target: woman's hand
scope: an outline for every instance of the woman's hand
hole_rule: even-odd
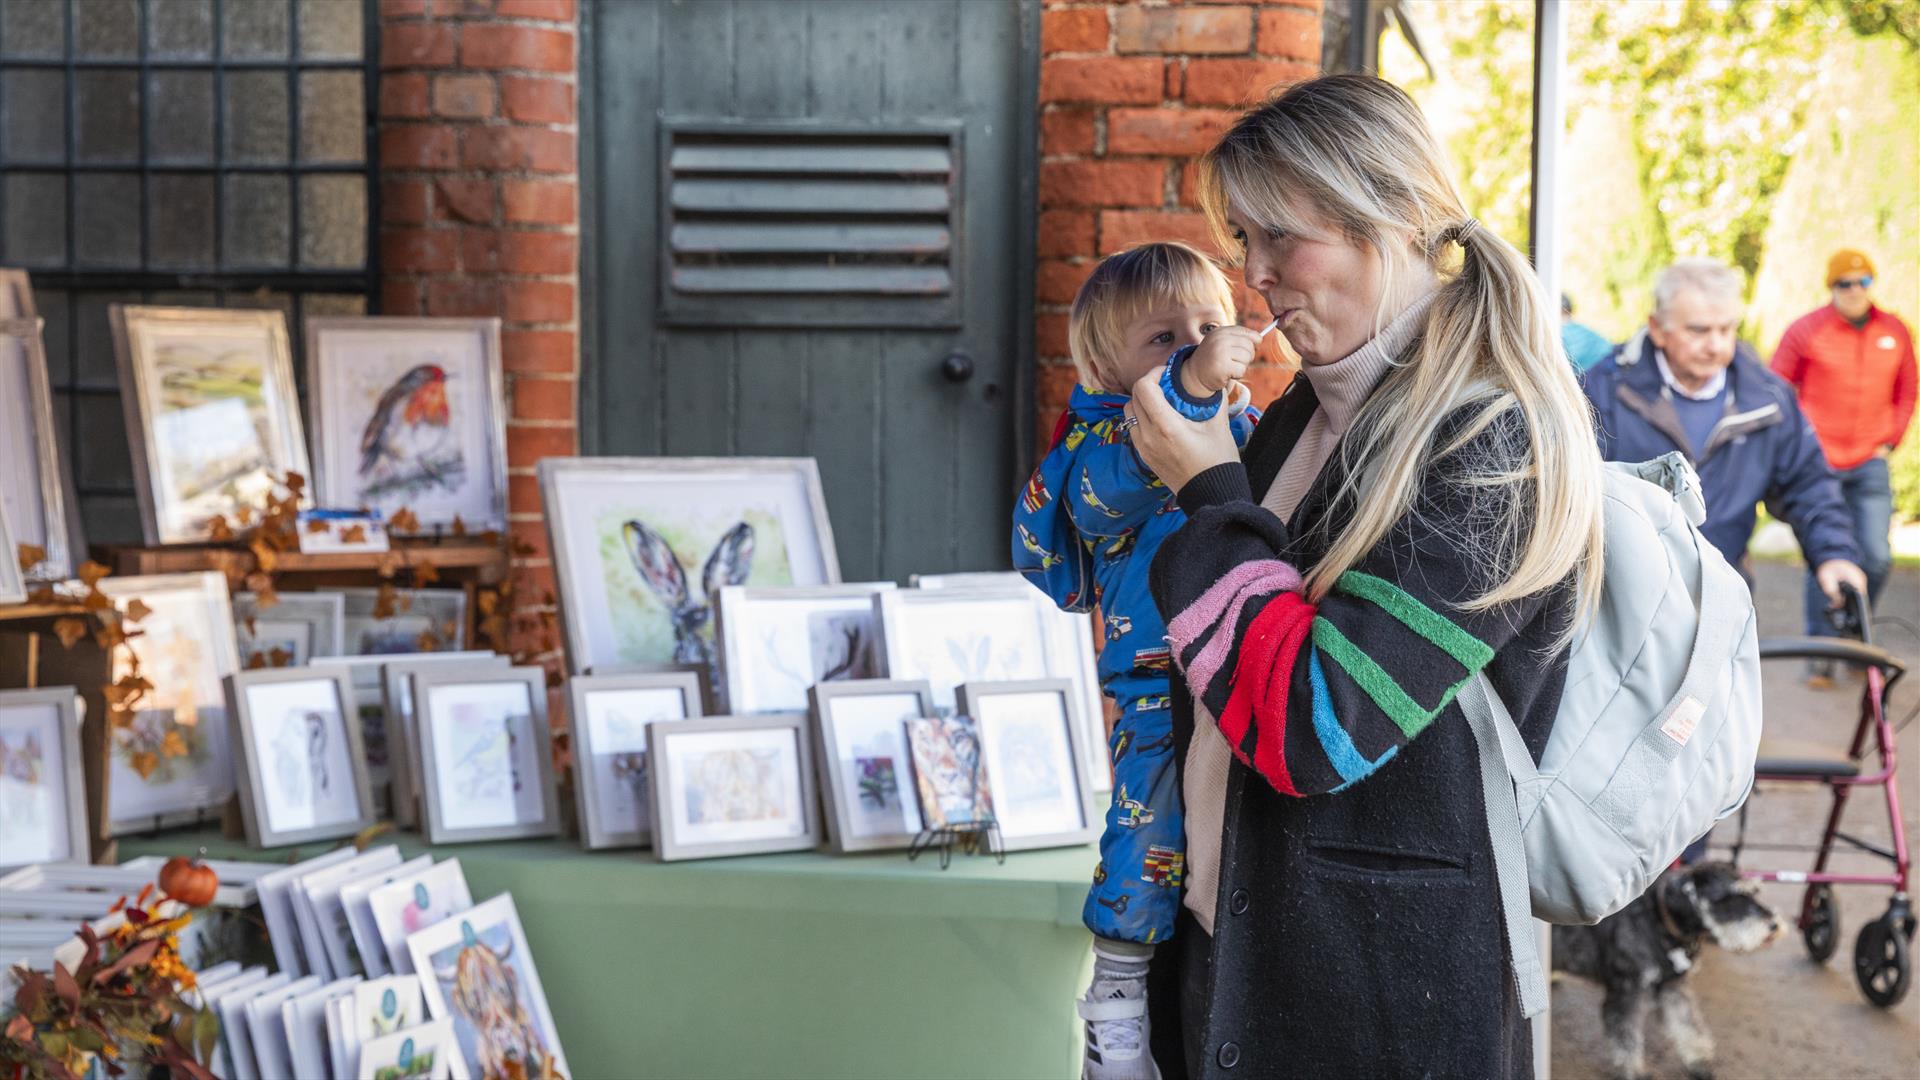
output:
[[[1138,422],[1130,428],[1130,441],[1144,462],[1175,494],[1192,478],[1214,466],[1240,460],[1226,409],[1222,408],[1210,419],[1199,423],[1188,419],[1167,403],[1160,385],[1161,372],[1157,369],[1143,376],[1132,388],[1132,397],[1124,412]]]

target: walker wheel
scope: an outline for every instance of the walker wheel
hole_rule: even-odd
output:
[[[1863,993],[1872,1004],[1882,1008],[1891,1008],[1904,998],[1912,983],[1908,944],[1902,928],[1891,914],[1864,925],[1857,938],[1854,961],[1856,979]]]
[[[1838,926],[1838,908],[1831,886],[1823,883],[1808,886],[1804,906],[1803,940],[1809,956],[1815,963],[1824,964],[1834,955],[1837,946]]]

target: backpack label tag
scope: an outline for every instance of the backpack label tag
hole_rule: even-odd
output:
[[[1685,746],[1693,733],[1706,708],[1706,704],[1689,694],[1676,707],[1666,721],[1662,724],[1661,731],[1680,746]]]

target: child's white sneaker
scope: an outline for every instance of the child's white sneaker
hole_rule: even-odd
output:
[[[1115,955],[1096,945],[1093,979],[1086,996],[1075,1004],[1085,1027],[1085,1048],[1081,1080],[1162,1080],[1160,1072],[1149,1051],[1150,1023],[1147,1013],[1146,978],[1147,964],[1145,957]]]

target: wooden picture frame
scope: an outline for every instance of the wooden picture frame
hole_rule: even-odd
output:
[[[113,304],[110,316],[145,542],[150,545],[203,542],[210,536],[209,522],[218,515],[235,525],[241,508],[256,510],[286,473],[309,474],[285,314],[276,310],[215,309]],[[182,355],[162,357],[168,350],[182,350]],[[217,434],[226,442],[209,442]]]
[[[313,661],[341,657],[344,650],[345,597],[337,592],[279,592],[275,603],[264,609],[259,608],[256,593],[242,591],[232,594],[231,604],[234,611],[236,642],[244,664],[252,662],[256,652],[268,666],[305,666]],[[274,665],[271,651],[284,643],[289,645],[287,663]],[[282,639],[284,632],[297,636]],[[254,625],[252,631],[247,627],[250,620]]]
[[[5,549],[8,561],[18,570],[17,545],[30,544],[44,549],[45,558],[22,571],[28,580],[55,581],[71,577],[85,551],[70,463],[62,456],[53,410],[50,376],[44,347],[43,320],[33,317],[0,319],[0,467],[7,471],[0,479],[0,501],[13,531]],[[0,276],[0,294],[11,288],[4,277]]]
[[[103,837],[216,819],[235,789],[235,768],[223,680],[240,669],[226,577],[216,570],[184,573],[105,578],[97,586],[121,613],[136,598],[148,608],[148,614],[135,625],[142,633],[112,651],[110,677],[115,682],[131,672],[128,650],[140,658],[140,674],[154,685],[137,705],[135,721],[123,729],[106,724],[106,822]],[[179,734],[189,747],[187,756],[164,756],[168,734]],[[143,777],[141,752],[160,755],[158,768]],[[192,722],[182,722],[189,709],[195,714]]]
[[[805,713],[714,717],[648,726],[648,754],[653,773],[654,848],[659,859],[667,861],[814,849],[820,844],[816,779]],[[717,759],[722,768],[739,766],[745,756],[758,765],[768,761],[779,770],[780,787],[758,793],[761,809],[772,809],[777,802],[780,815],[760,819],[781,822],[778,828],[731,828],[743,820],[730,814],[725,820],[695,821],[695,805],[712,781],[699,767],[702,762],[682,759],[683,754]]]
[[[343,655],[357,657],[435,651],[464,651],[468,640],[468,596],[464,589],[440,588],[394,589],[396,611],[385,618],[375,618],[380,589],[355,587],[338,590],[344,601]],[[423,650],[418,638],[421,633],[432,633],[437,646],[432,650]]]
[[[1078,742],[1082,735],[1073,681],[1064,679],[966,683],[959,688],[960,712],[974,722],[979,737],[981,764],[993,801],[995,818],[1004,851],[1083,845],[1097,839],[1105,823],[1102,805],[1095,793]],[[1048,716],[1022,715],[1017,709],[1034,707],[1036,697],[1051,700]],[[1054,785],[1058,793],[1025,790],[1036,780]]]
[[[916,792],[911,752],[903,721],[934,715],[933,692],[926,681],[877,679],[816,684],[809,693],[815,759],[821,782],[829,847],[837,854],[907,848],[923,828]],[[877,829],[879,819],[889,812],[900,819],[898,829]]]
[[[813,458],[608,458],[543,458],[538,473],[556,575],[569,672],[640,663],[714,663],[716,652],[710,630],[711,592],[724,585],[838,585],[842,580],[817,464]]]
[[[967,572],[938,575],[914,575],[911,580],[912,588],[927,590],[962,590],[1016,593],[1028,597],[1035,605],[1048,631],[1048,677],[1074,679],[1086,737],[1082,739],[1089,772],[1097,791],[1112,790],[1112,771],[1108,753],[1105,699],[1098,672],[1097,625],[1090,614],[1061,610],[1048,595],[1014,571],[995,572]]]
[[[38,316],[35,298],[32,291],[30,275],[27,270],[18,268],[0,268],[0,318],[10,319],[21,318],[34,318]]]
[[[927,680],[932,686],[937,707],[949,711],[957,705],[957,686],[970,681],[1001,681],[1044,678],[1048,676],[1049,632],[1041,611],[1027,595],[1003,590],[953,589],[907,589],[876,594],[874,604],[886,653],[889,678]]]
[[[872,596],[897,588],[891,581],[839,585],[768,587],[726,586],[716,592],[712,611],[724,692],[722,707],[730,714],[803,711],[808,708],[808,693],[817,682],[886,678],[885,658],[874,616]]]
[[[388,518],[403,506],[413,511],[424,534],[452,528],[456,519],[469,531],[505,530],[507,524],[506,393],[501,360],[500,319],[385,316],[325,316],[304,319],[309,402],[314,442],[314,495],[323,507],[368,507]],[[454,446],[422,429],[436,427],[449,431]],[[373,438],[376,425],[391,437]]]
[[[42,689],[0,690],[0,787],[20,789],[7,792],[9,807],[32,806],[38,812],[61,812],[64,821],[48,821],[39,829],[10,810],[0,842],[0,871],[33,864],[89,864],[91,832],[85,788],[80,734],[85,705],[73,687],[51,687]]]
[[[339,667],[257,668],[236,673],[226,679],[228,711],[233,730],[242,817],[249,844],[269,848],[351,836],[372,825],[376,818],[365,744],[349,672]],[[299,730],[289,718],[293,712],[304,710]],[[331,688],[331,701],[321,696]]]
[[[569,680],[569,727],[574,768],[574,787],[582,845],[589,850],[622,847],[646,847],[652,842],[652,802],[647,761],[647,728],[654,723],[697,719],[705,716],[700,678],[692,671],[665,673],[575,677]],[[624,698],[637,712],[631,716],[614,717],[604,712],[614,697]],[[677,710],[668,702],[678,698]],[[679,715],[659,715],[659,710]],[[617,788],[625,778],[625,790]]]
[[[478,664],[417,671],[413,676],[417,707],[416,722],[423,786],[421,807],[428,842],[438,844],[559,835],[561,826],[553,766],[544,668],[506,667]],[[479,796],[454,798],[448,788],[456,768],[476,778],[474,787],[486,782],[494,801],[489,807]],[[519,788],[495,782],[501,769],[510,776],[522,769]],[[477,714],[498,713],[499,735],[485,730],[497,717]],[[522,793],[530,790],[538,798],[537,810]],[[468,715],[455,716],[456,707]]]
[[[616,676],[649,674],[690,673],[695,675],[699,683],[704,715],[719,715],[723,713],[717,695],[717,689],[711,677],[713,671],[707,664],[693,663],[636,663],[598,665],[589,667],[585,674],[592,676]]]
[[[417,828],[421,819],[419,805],[422,782],[416,722],[416,703],[411,676],[423,667],[433,668],[452,663],[475,663],[511,667],[510,657],[486,651],[464,651],[451,653],[392,654],[376,657],[356,657],[353,671],[377,670],[382,708],[382,724],[386,749],[386,766],[391,788],[391,811],[397,825],[406,828]],[[356,684],[364,692],[367,687],[356,679]]]

